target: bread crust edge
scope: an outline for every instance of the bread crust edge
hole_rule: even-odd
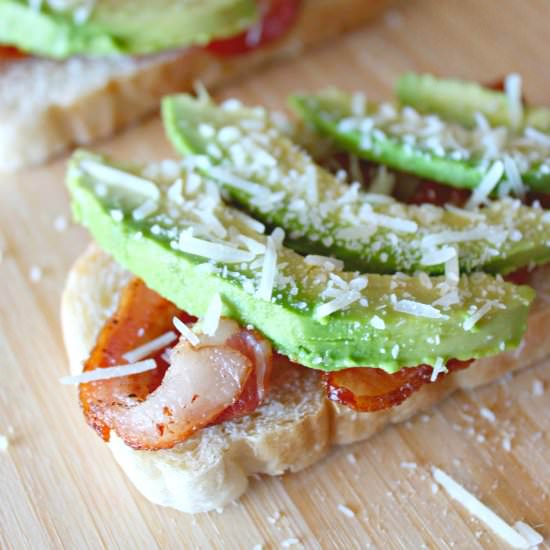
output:
[[[437,404],[458,389],[470,389],[492,382],[507,373],[534,365],[550,355],[550,340],[544,336],[550,324],[550,306],[539,300],[529,318],[527,331],[523,344],[517,350],[476,361],[471,367],[422,388],[398,407],[373,413],[359,413],[330,401],[326,398],[320,382],[309,369],[300,369],[300,388],[297,392],[294,385],[282,386],[281,392],[301,394],[303,413],[296,414],[297,404],[287,405],[283,399],[258,410],[264,422],[259,429],[256,420],[246,418],[202,430],[190,440],[170,450],[151,452],[132,450],[114,435],[108,444],[116,460],[140,492],[152,502],[190,513],[206,511],[222,507],[241,496],[246,491],[249,477],[258,474],[278,475],[288,471],[298,471],[322,459],[334,445],[347,444],[367,439],[391,424],[400,423]],[[80,372],[82,362],[87,356],[101,327],[116,305],[120,291],[131,276],[110,257],[91,244],[71,268],[63,294],[61,308],[62,328],[72,373]]]

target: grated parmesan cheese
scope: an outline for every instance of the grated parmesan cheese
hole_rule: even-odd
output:
[[[469,331],[481,320],[481,318],[485,316],[496,304],[492,301],[488,301],[463,322],[463,326],[464,330]]]
[[[504,169],[507,180],[511,188],[514,192],[516,196],[523,196],[525,193],[525,187],[522,180],[521,175],[516,162],[510,155],[503,155],[503,161]]]
[[[475,517],[481,521],[508,544],[513,548],[524,549],[530,548],[531,544],[526,537],[521,534],[508,524],[480,501],[472,494],[466,490],[448,475],[437,467],[432,467],[432,473],[435,481],[441,485],[451,498],[455,499],[461,504]]]
[[[508,111],[512,127],[516,128],[516,129],[520,127],[523,121],[522,87],[522,81],[520,75],[514,73],[509,75],[505,78],[504,85],[507,102]]]
[[[430,305],[406,299],[402,299],[395,303],[394,308],[396,311],[409,314],[415,316],[436,319],[447,317],[436,308]]]
[[[321,305],[316,308],[315,316],[318,320],[328,316],[336,312],[344,309],[355,302],[361,299],[361,293],[356,290],[344,290],[339,293],[337,297],[330,301]]]
[[[397,359],[397,358],[399,354],[400,346],[397,344],[396,344],[392,347],[391,351],[391,355],[393,359]]]
[[[203,333],[209,336],[213,336],[216,332],[218,328],[221,317],[221,314],[223,305],[220,294],[216,293],[212,299],[203,318],[202,317],[200,326]]]
[[[532,385],[532,395],[535,397],[539,397],[543,395],[544,393],[544,385],[542,381],[537,379],[534,379]]]
[[[141,360],[155,352],[167,346],[178,338],[174,331],[168,331],[160,336],[132,350],[125,353],[122,357],[129,363],[134,363]]]
[[[277,247],[273,235],[267,237],[265,253],[262,268],[260,283],[256,293],[256,295],[260,300],[270,301],[272,297],[275,280],[277,273]]]
[[[337,507],[340,512],[344,515],[349,518],[353,518],[356,514],[355,513],[351,508],[346,505],[342,504],[338,504]]]
[[[245,251],[226,244],[216,243],[198,238],[192,236],[192,231],[187,230],[183,230],[180,235],[178,247],[181,251],[201,257],[207,258],[216,262],[234,263],[250,262],[257,256],[249,251]]]
[[[329,271],[334,271],[332,270],[340,271],[344,269],[344,262],[338,259],[333,258],[325,256],[317,255],[307,255],[304,259],[305,263],[309,265],[317,266],[322,267]]]
[[[473,191],[465,206],[469,209],[473,209],[485,203],[492,191],[496,188],[504,173],[504,165],[502,161],[496,160],[490,167],[477,187]]]
[[[443,373],[447,373],[448,371],[447,367],[445,366],[443,358],[439,357],[436,360],[434,365],[432,371],[430,378],[430,382],[435,382],[440,374]]]
[[[265,233],[265,225],[253,218],[244,213],[237,210],[233,210],[232,214],[236,219],[242,223],[251,230],[261,234]]]
[[[141,221],[145,219],[152,214],[158,209],[158,202],[151,200],[146,200],[142,205],[137,208],[133,210],[132,215],[133,219],[137,221]]]
[[[455,248],[451,246],[444,246],[441,248],[432,248],[424,251],[422,256],[421,263],[422,265],[429,266],[444,264],[450,260],[457,257],[457,252]]]
[[[96,381],[122,377],[138,374],[152,370],[157,367],[156,362],[151,358],[146,360],[131,364],[100,368],[90,371],[84,372],[78,375],[61,377],[59,380],[62,384],[68,385],[86,383]]]
[[[530,127],[525,129],[525,136],[529,139],[540,144],[541,146],[546,147],[550,147],[550,135],[546,134],[535,129]]]
[[[374,315],[370,321],[371,326],[379,330],[384,330],[386,325],[383,319],[376,315]]]
[[[489,409],[485,407],[481,407],[480,410],[480,415],[487,420],[492,423],[496,422],[496,417],[494,413]]]
[[[543,536],[541,535],[530,526],[522,521],[518,521],[514,524],[514,528],[526,539],[529,544],[529,548],[533,548],[544,542]]]
[[[100,164],[92,160],[85,159],[80,164],[81,169],[93,178],[101,182],[102,184],[123,189],[132,193],[136,193],[144,196],[152,200],[157,201],[160,196],[160,192],[156,184],[152,181],[118,169]]]
[[[62,215],[58,215],[54,220],[53,225],[54,229],[58,232],[63,232],[67,229],[68,225],[68,223],[66,217]]]
[[[182,321],[178,317],[173,317],[173,325],[188,342],[193,346],[199,345],[200,340],[198,336]]]
[[[42,278],[43,277],[43,273],[42,269],[38,266],[31,266],[30,270],[29,271],[29,278],[31,282],[35,283],[39,282]]]
[[[216,167],[209,170],[211,176],[229,186],[245,192],[253,196],[258,196],[265,197],[266,195],[270,195],[270,191],[262,185],[249,181],[239,177],[225,169]]]

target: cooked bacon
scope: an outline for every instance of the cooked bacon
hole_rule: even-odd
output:
[[[270,343],[255,331],[242,330],[227,341],[228,345],[239,351],[249,359],[254,366],[254,373],[249,377],[243,390],[237,401],[221,412],[211,424],[216,424],[251,413],[262,403],[269,390],[273,360],[273,355]]]
[[[108,441],[111,428],[130,446],[137,449],[153,450],[171,447],[187,438],[200,428],[252,412],[261,402],[268,386],[271,371],[272,353],[270,344],[256,332],[243,329],[234,321],[222,319],[215,335],[206,337],[195,347],[182,339],[170,353],[170,365],[165,360],[165,349],[153,355],[158,364],[156,369],[140,374],[88,383],[80,385],[80,402],[87,421],[104,439]],[[105,325],[85,366],[85,371],[124,363],[123,354],[171,330],[174,315],[187,323],[196,320],[145,286],[141,280],[135,278],[123,291],[118,309]]]
[[[425,384],[430,382],[433,367],[426,365],[422,365],[417,367],[403,368],[396,373],[390,374],[378,368],[351,368],[329,373],[323,375],[328,398],[360,412],[371,412],[383,410],[398,405]],[[472,361],[461,361],[453,359],[446,364],[449,372],[467,368]],[[444,374],[438,376],[439,380]]]

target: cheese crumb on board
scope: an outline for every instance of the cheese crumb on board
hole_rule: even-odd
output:
[[[274,516],[268,516],[267,519],[270,524],[274,525],[280,520],[282,516],[281,512],[277,510],[273,515]]]
[[[59,215],[54,219],[53,224],[54,229],[59,232],[63,232],[67,229],[68,225],[68,223],[66,217],[62,215]]]
[[[473,494],[469,492],[443,471],[436,467],[432,467],[432,474],[436,482],[439,483],[450,496],[461,504],[475,517],[484,523],[496,535],[502,539],[513,548],[524,549],[529,549],[531,545],[527,538],[507,523],[479,500]]]
[[[356,515],[354,511],[346,505],[342,504],[338,504],[337,509],[344,515],[349,518],[352,518]]]
[[[30,267],[29,274],[29,278],[31,282],[36,283],[40,281],[42,279],[43,275],[43,270],[38,266],[35,265]]]
[[[349,463],[353,465],[355,465],[357,464],[357,460],[354,454],[352,453],[347,453],[346,458]]]
[[[494,413],[489,409],[485,407],[481,407],[483,408],[480,408],[480,415],[487,420],[492,423],[494,423],[496,419],[496,417]]]
[[[9,440],[7,436],[3,435],[0,434],[0,452],[7,452],[9,445]]]
[[[534,379],[532,385],[532,394],[534,397],[538,397],[543,395],[544,393],[544,386],[543,382],[537,379]]]
[[[540,534],[527,524],[522,521],[518,521],[514,524],[514,528],[522,535],[523,535],[530,545],[530,548],[536,547],[544,541],[544,538]]]

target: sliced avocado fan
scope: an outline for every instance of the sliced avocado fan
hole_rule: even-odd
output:
[[[125,0],[79,0],[66,3],[66,8],[59,7],[62,3],[45,0],[40,7],[30,6],[35,3],[25,0],[0,0],[0,44],[13,45],[26,52],[53,58],[66,58],[73,55],[151,54],[171,49],[206,43],[213,39],[232,36],[251,26],[257,17],[256,1],[251,0],[158,0],[153,2]]]
[[[350,94],[335,90],[327,90],[314,95],[295,95],[290,99],[291,105],[298,114],[310,123],[321,133],[333,139],[340,147],[362,158],[382,164],[394,169],[460,188],[475,189],[490,193],[501,182],[508,179],[511,185],[516,187],[518,179],[534,191],[550,193],[550,148],[547,135],[538,133],[534,136],[531,129],[527,129],[520,136],[505,127],[469,129],[457,124],[445,122],[435,114],[423,115],[408,106],[402,107],[389,103],[367,102],[362,94]]]
[[[455,79],[441,78],[426,74],[406,73],[397,80],[396,93],[399,100],[402,104],[411,106],[418,112],[426,114],[435,114],[448,121],[455,122],[470,127],[475,127],[479,122],[479,114],[483,115],[491,126],[504,126],[519,129],[531,128],[542,133],[550,134],[550,108],[538,106],[522,106],[520,112],[516,113],[510,103],[510,99],[505,93],[482,86],[479,83]],[[521,101],[521,97],[517,97],[516,101]],[[529,134],[536,135],[532,130]],[[550,135],[547,139],[550,144]]]
[[[283,246],[284,231],[276,229],[267,237],[261,223],[224,204],[216,184],[200,175],[195,168],[202,161],[194,156],[182,162],[166,161],[159,164],[138,167],[123,166],[86,152],[77,152],[70,161],[67,179],[75,219],[88,228],[101,247],[154,290],[190,313],[203,318],[221,299],[222,313],[246,325],[251,324],[272,341],[276,350],[305,366],[325,370],[370,366],[394,372],[405,366],[442,365],[452,358],[465,360],[490,355],[517,346],[525,330],[528,310],[535,293],[530,288],[506,283],[489,275],[478,273],[451,283],[444,278],[377,275],[346,272],[337,260],[315,256],[303,257]],[[446,305],[438,305],[451,293],[455,297]]]
[[[220,107],[209,101],[195,99],[187,95],[165,97],[162,108],[166,132],[180,154],[205,154],[210,162],[203,163],[205,173],[218,183],[234,202],[268,225],[282,227],[287,233],[287,245],[299,252],[332,255],[344,261],[346,268],[378,273],[413,272],[421,270],[430,274],[441,274],[455,262],[465,272],[481,270],[494,273],[506,274],[520,267],[550,261],[550,213],[521,205],[520,200],[508,199],[492,202],[486,208],[469,210],[447,207],[403,205],[388,196],[364,192],[358,183],[349,186],[316,164],[306,152],[297,146],[272,123],[268,112],[260,109],[248,109],[230,102]]]

